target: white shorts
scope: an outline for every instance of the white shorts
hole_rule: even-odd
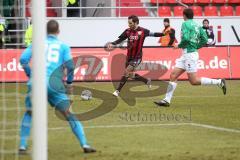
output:
[[[197,72],[197,67],[199,56],[198,52],[194,52],[190,53],[183,53],[183,55],[179,58],[177,59],[175,63],[176,63],[175,67],[178,68],[184,69],[187,73],[190,73]]]

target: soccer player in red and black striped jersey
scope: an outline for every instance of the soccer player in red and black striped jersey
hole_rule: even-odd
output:
[[[151,80],[143,77],[136,73],[134,73],[139,64],[141,63],[142,59],[142,50],[145,38],[149,36],[156,37],[160,37],[165,35],[162,33],[153,33],[146,29],[139,26],[139,19],[137,16],[133,15],[128,17],[128,22],[129,28],[124,31],[118,38],[116,41],[107,44],[108,49],[112,49],[114,45],[120,44],[121,43],[125,40],[127,39],[127,56],[126,67],[125,72],[121,79],[120,83],[117,89],[113,94],[115,96],[119,96],[119,94],[122,88],[125,84],[128,79],[129,78],[130,78],[141,81],[148,85],[149,88],[151,88]]]

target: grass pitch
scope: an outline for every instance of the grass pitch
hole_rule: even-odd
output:
[[[213,86],[205,87],[201,86],[197,87],[193,87],[187,82],[179,82],[175,95],[170,108],[157,108],[152,101],[162,98],[163,94],[157,97],[155,93],[149,96],[146,86],[133,87],[131,90],[132,94],[122,91],[122,97],[116,99],[110,95],[114,90],[113,84],[109,82],[95,83],[76,83],[76,85],[92,88],[103,91],[103,93],[93,91],[93,100],[89,101],[81,101],[79,94],[72,97],[74,101],[72,110],[77,113],[83,113],[95,109],[105,101],[107,105],[102,111],[107,111],[112,104],[117,104],[113,110],[101,116],[91,120],[83,122],[89,143],[97,149],[97,153],[89,155],[84,155],[67,122],[61,120],[56,116],[53,108],[49,107],[48,119],[49,117],[48,148],[49,160],[118,160],[156,160],[160,159],[167,160],[240,160],[240,94],[240,81],[228,81],[228,93],[225,97],[219,88]],[[26,92],[26,88],[25,84],[1,84],[0,111],[0,160],[30,160],[32,155],[19,156],[15,153],[19,142],[18,134],[19,123],[24,110],[24,97]],[[137,91],[142,91],[136,98],[136,103],[132,101],[133,97]],[[164,85],[159,88],[159,94],[165,90]],[[154,82],[153,91],[157,86],[161,82]],[[137,82],[131,82],[127,85],[134,84],[142,84]],[[104,100],[97,98],[100,94]],[[32,147],[30,141],[29,150]]]

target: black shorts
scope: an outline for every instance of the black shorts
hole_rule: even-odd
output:
[[[138,67],[142,60],[143,59],[128,59],[126,63],[126,69],[129,65],[135,68]]]

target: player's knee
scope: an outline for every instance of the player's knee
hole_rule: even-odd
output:
[[[131,73],[127,71],[125,71],[124,75],[127,79],[129,77]]]
[[[170,74],[170,80],[172,81],[176,81],[177,77],[177,74],[173,72]]]
[[[190,84],[193,85],[199,85],[196,79],[189,79]]]
[[[136,76],[135,73],[130,73],[129,76],[130,78],[135,79]]]

